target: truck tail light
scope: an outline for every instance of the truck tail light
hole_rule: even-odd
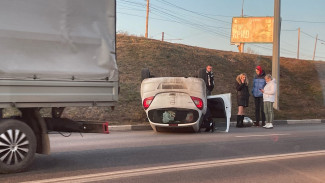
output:
[[[202,110],[203,108],[203,103],[202,99],[199,99],[201,98],[191,96],[191,98],[198,109]]]
[[[152,97],[148,97],[143,100],[143,106],[145,110],[148,109],[154,98],[154,96],[150,96]]]

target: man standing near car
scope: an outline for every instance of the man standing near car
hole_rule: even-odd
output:
[[[207,96],[211,95],[212,91],[214,87],[214,75],[212,71],[212,67],[211,65],[207,65],[206,70],[206,71],[203,78],[201,78],[205,81],[206,85],[206,92]]]
[[[203,68],[199,70],[199,74],[198,77],[204,80],[204,81],[206,85],[206,94],[207,96],[211,95],[212,91],[214,87],[214,76],[212,70],[212,66],[207,64],[206,69]],[[214,123],[210,118],[210,110],[208,106],[206,114],[204,115],[203,126],[205,126],[206,130],[204,131],[208,132],[211,130],[213,133],[215,129],[215,125]]]

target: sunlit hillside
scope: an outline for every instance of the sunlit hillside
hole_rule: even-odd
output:
[[[212,64],[215,75],[216,86],[212,94],[232,93],[232,113],[234,118],[237,112],[236,93],[234,86],[236,76],[241,73],[247,73],[251,89],[252,79],[255,73],[255,67],[260,64],[267,73],[271,73],[271,57],[222,51],[169,43],[139,37],[123,35],[117,35],[117,57],[120,74],[120,89],[119,102],[114,111],[109,108],[84,108],[80,109],[70,108],[65,112],[65,116],[73,118],[105,121],[106,120],[116,123],[127,124],[146,122],[146,117],[141,105],[140,92],[140,76],[142,68],[149,68],[152,74],[156,76],[196,76],[199,68],[203,68],[208,64]],[[325,119],[325,110],[323,94],[324,86],[321,85],[321,79],[324,83],[325,62],[316,62],[305,60],[299,60],[288,58],[281,58],[280,63],[280,110],[275,112],[275,119]],[[250,105],[247,109],[247,115],[254,119],[254,101],[252,95],[250,98]],[[320,74],[316,69],[316,63]]]

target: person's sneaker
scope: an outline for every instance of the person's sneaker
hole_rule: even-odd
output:
[[[207,127],[205,130],[205,132],[209,132],[210,131],[210,127]]]
[[[216,129],[215,124],[216,123],[212,122],[211,130],[212,134]]]
[[[269,123],[265,123],[267,124],[262,127],[265,128],[267,127]]]
[[[254,121],[253,126],[259,127],[259,122],[255,122]]]
[[[268,126],[267,124],[265,128],[268,129],[272,129],[273,128],[273,124],[272,123],[268,123]]]

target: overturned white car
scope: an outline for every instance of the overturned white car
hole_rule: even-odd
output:
[[[223,125],[223,127],[216,125],[218,130],[223,129],[222,131],[228,132],[229,128],[231,113],[231,95],[229,94],[216,95],[207,97],[205,84],[203,80],[199,78],[189,77],[159,77],[155,78],[148,78],[143,80],[141,86],[141,92],[142,104],[151,126],[155,132],[160,131],[165,128],[184,128],[191,129],[196,132],[198,132],[202,126],[204,117],[207,113],[214,123]]]

